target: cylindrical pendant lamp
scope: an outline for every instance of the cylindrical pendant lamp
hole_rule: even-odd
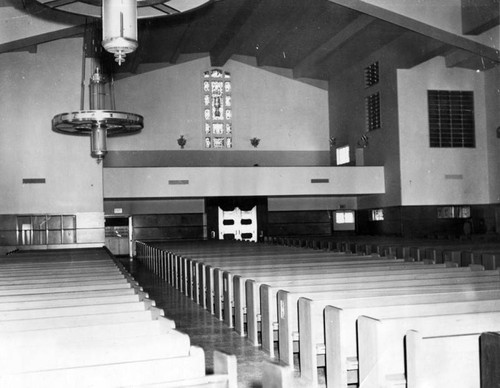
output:
[[[130,53],[136,50],[138,46],[137,29],[137,0],[107,0],[102,2],[102,20],[103,36],[102,45],[106,51],[114,54],[116,62],[120,65],[125,59],[126,54]]]

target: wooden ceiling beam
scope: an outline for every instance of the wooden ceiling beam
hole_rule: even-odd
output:
[[[361,15],[326,42],[316,48],[306,57],[293,68],[293,72],[294,78],[308,77],[316,66],[322,62],[336,50],[337,50],[349,41],[356,34],[362,31],[375,21],[375,18],[365,15]]]
[[[444,43],[469,52],[473,54],[495,62],[500,63],[500,51],[493,48],[452,33],[427,24],[411,18],[386,9],[365,2],[361,0],[328,0],[334,3],[357,11],[404,28],[411,31],[424,35],[430,38],[438,40]]]
[[[447,67],[457,67],[464,68],[472,70],[481,71],[487,70],[495,66],[495,63],[489,60],[473,55],[469,52],[463,50],[457,49],[453,49],[449,54],[445,55],[445,63]]]
[[[290,32],[297,28],[298,28],[302,20],[307,19],[306,15],[312,11],[312,12],[316,11],[316,7],[309,3],[309,1],[297,0],[293,0],[289,6],[290,10],[286,11],[291,13],[289,13],[284,22],[280,23],[280,31],[272,37],[265,46],[259,47],[259,51],[257,57],[257,62],[259,66],[265,65],[268,58],[274,55],[277,47],[286,47],[289,40],[294,35]]]
[[[237,52],[238,48],[247,38],[252,33],[254,26],[248,22],[252,15],[263,1],[264,0],[244,0],[233,18],[227,25],[210,51],[211,62],[212,66],[223,66],[232,55]]]
[[[182,50],[186,43],[190,41],[193,38],[194,34],[192,26],[193,21],[192,16],[189,16],[188,19],[182,27],[182,33],[181,37],[175,46],[172,54],[169,59],[169,64],[176,64],[182,52]]]
[[[29,51],[34,46],[56,40],[78,36],[83,36],[85,32],[85,25],[78,25],[80,26],[71,27],[59,30],[13,41],[6,43],[0,44],[0,53],[15,51],[21,51],[25,49]]]

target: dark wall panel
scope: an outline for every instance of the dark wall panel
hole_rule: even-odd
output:
[[[331,222],[328,211],[324,210],[325,211],[294,211],[272,212],[268,212],[268,236],[274,236],[308,235],[331,235],[332,231]]]
[[[137,215],[132,217],[133,231],[134,239],[141,240],[191,239],[204,239],[204,229],[203,214],[158,214],[156,215]]]
[[[438,218],[438,208],[441,206],[419,206],[397,207],[384,208],[384,221],[370,221],[371,208],[357,211],[358,234],[373,235],[395,235],[407,238],[459,238],[464,236],[464,224],[468,221],[471,225],[471,233],[477,235],[497,233],[496,228],[495,211],[496,205],[470,205],[471,213],[471,218]]]

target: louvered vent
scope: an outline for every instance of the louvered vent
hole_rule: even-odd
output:
[[[367,129],[369,131],[381,128],[380,111],[380,93],[377,92],[366,97],[365,98],[366,113]]]
[[[375,62],[368,66],[364,69],[365,83],[365,87],[367,88],[372,86],[378,83],[379,81],[379,62]]]
[[[430,139],[430,147],[446,147],[471,148],[475,147],[474,100],[472,91],[456,91],[428,90],[429,129]]]

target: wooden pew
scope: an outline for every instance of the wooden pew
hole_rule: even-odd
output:
[[[203,349],[196,347],[191,347],[188,355],[180,357],[153,359],[134,362],[116,363],[56,370],[50,370],[36,371],[19,374],[5,374],[1,376],[0,382],[3,386],[14,387],[37,386],[42,380],[46,386],[60,387],[69,386],[76,388],[92,386],[107,387],[122,387],[143,386],[149,384],[159,384],[177,386],[187,380],[200,379],[205,378],[205,363]]]
[[[276,305],[279,312],[274,316],[275,311],[273,302],[276,291],[266,285],[261,285],[261,300],[262,330],[272,327],[274,320],[278,317],[280,358],[284,355],[286,364],[290,361],[290,347],[283,353],[284,339],[288,343],[292,343],[292,336],[296,337],[298,330],[298,316],[297,305],[299,297],[304,297],[312,299],[355,298],[372,296],[400,295],[411,295],[415,293],[438,293],[442,292],[489,289],[500,289],[499,273],[495,271],[491,276],[439,278],[419,280],[393,280],[389,283],[380,278],[375,282],[368,279],[360,280],[346,284],[338,284],[332,283],[324,287],[318,286],[290,286],[277,292],[277,301]],[[288,326],[282,328],[282,323]],[[285,306],[289,306],[286,312]]]
[[[176,330],[171,330],[165,333],[146,333],[140,336],[124,333],[123,337],[109,336],[90,337],[86,335],[81,337],[67,338],[62,343],[58,337],[42,337],[45,331],[40,331],[38,338],[31,338],[31,342],[27,342],[20,336],[15,336],[19,339],[16,344],[9,341],[6,345],[2,344],[2,351],[0,355],[0,376],[5,374],[33,372],[38,371],[92,366],[116,363],[124,363],[163,358],[181,357],[189,355],[190,343],[189,336]]]
[[[360,388],[379,386],[388,386],[393,382],[398,381],[405,382],[405,367],[404,338],[408,330],[415,330],[422,336],[429,336],[460,335],[500,329],[500,310],[492,312],[482,312],[458,314],[422,316],[398,317],[378,319],[361,315],[358,320],[359,382]],[[476,343],[477,353],[475,363],[479,363],[479,343]],[[426,386],[437,386],[432,384]],[[446,373],[453,373],[453,370]]]
[[[372,262],[365,264],[352,264],[347,266],[329,265],[320,265],[304,269],[299,272],[294,269],[285,268],[273,270],[256,268],[251,270],[241,271],[234,275],[226,270],[223,274],[224,288],[224,311],[234,310],[234,323],[232,314],[224,314],[224,320],[230,327],[234,326],[236,331],[243,335],[244,330],[245,314],[250,328],[256,328],[260,318],[260,298],[259,289],[262,284],[275,287],[276,291],[281,287],[306,281],[310,281],[319,284],[330,283],[329,277],[335,278],[344,277],[348,274],[355,276],[365,276],[371,273],[378,274],[389,271],[393,274],[403,274],[416,267],[415,263],[408,263],[396,262],[392,261]],[[425,266],[421,263],[417,263],[418,270],[429,273],[440,270],[434,265]],[[270,304],[275,304],[273,299]],[[250,310],[250,314],[245,313]]]
[[[481,388],[491,388],[493,387],[498,388],[500,385],[500,332],[485,332],[480,335],[480,360]]]
[[[246,303],[248,334],[250,340],[257,337],[258,321],[262,322],[262,348],[273,355],[273,332],[277,330],[278,319],[277,296],[278,290],[283,289],[291,290],[295,287],[302,287],[306,290],[311,291],[318,287],[321,291],[326,291],[332,287],[345,288],[334,283],[343,284],[353,282],[362,283],[373,275],[375,279],[382,281],[398,278],[405,279],[405,275],[410,280],[412,272],[422,273],[413,275],[416,278],[423,276],[430,279],[434,276],[441,278],[450,270],[442,266],[407,263],[393,264],[389,261],[384,263],[363,266],[349,265],[315,269],[311,271],[304,271],[304,278],[293,276],[287,280],[282,272],[269,277],[265,282],[255,276],[258,281],[252,279],[246,281]],[[242,314],[239,299],[235,296],[235,319],[239,324]],[[316,280],[316,276],[308,274],[318,270],[323,276],[324,280]],[[459,269],[455,268],[456,274],[470,272],[467,268]],[[235,284],[235,289],[240,286]],[[235,295],[240,295],[236,291]]]
[[[35,301],[64,300],[62,299],[94,298],[103,296],[108,297],[130,295],[137,295],[140,301],[149,297],[148,293],[129,287],[128,288],[103,290],[94,290],[74,292],[61,292],[49,293],[33,294],[0,296],[0,304],[5,303]]]
[[[466,292],[408,296],[403,299],[391,297],[375,297],[355,300],[351,299],[330,301],[332,305],[327,305],[324,312],[325,326],[326,374],[329,385],[336,387],[358,382],[357,322],[358,317],[366,313],[381,317],[406,316],[431,314],[437,310],[453,313],[474,312],[495,311],[499,305],[500,291],[478,291],[476,292]],[[306,360],[311,360],[311,347],[317,344],[311,345],[305,337],[302,350]],[[308,375],[314,380],[316,376],[316,364],[308,361],[304,366]],[[316,301],[300,300],[307,306],[311,307]],[[308,324],[311,332],[314,325],[302,317],[304,325]],[[307,327],[302,328],[307,333]]]
[[[283,266],[292,271],[303,271],[315,266],[330,267],[340,266],[348,264],[353,266],[356,262],[359,265],[366,265],[387,262],[387,260],[381,260],[367,256],[352,256],[351,260],[343,258],[336,260],[330,258],[326,258],[322,260],[316,261],[306,259],[296,258],[296,260],[289,258],[285,261],[281,263],[273,260],[270,256],[267,262],[244,265],[224,265],[221,269],[209,264],[201,263],[204,268],[205,276],[200,282],[199,288],[205,290],[206,302],[206,308],[219,319],[223,319],[222,309],[223,307],[223,273],[226,272],[238,273],[246,268],[258,268],[262,271],[283,270]],[[229,279],[225,284],[230,284]]]
[[[499,284],[495,283],[487,286],[477,285],[428,286],[387,289],[382,288],[377,290],[339,291],[320,293],[306,293],[296,294],[281,290],[278,293],[278,303],[279,313],[278,317],[279,331],[279,345],[280,357],[285,363],[289,363],[293,362],[293,350],[294,340],[298,340],[298,320],[297,303],[299,297],[304,297],[320,302],[325,300],[327,305],[341,306],[345,306],[346,303],[355,303],[359,300],[364,300],[364,303],[374,303],[378,300],[379,305],[396,304],[404,304],[407,299],[414,298],[421,303],[428,303],[441,298],[455,300],[454,298],[474,297],[476,295],[482,295],[486,294],[490,291],[500,290]]]
[[[440,313],[454,314],[471,312],[497,311],[500,306],[500,292],[494,292],[488,293],[482,292],[482,294],[472,295],[439,295],[439,297],[431,298],[431,302],[423,303],[421,297],[406,298],[404,301],[398,300],[384,304],[382,300],[371,299],[367,301],[345,302],[342,308],[327,305],[324,312],[325,332],[326,373],[328,381],[334,386],[343,386],[348,383],[358,383],[357,321],[358,317],[364,314],[385,318],[394,317],[434,315]],[[315,336],[314,325],[316,319],[322,319],[316,315],[323,305],[307,299],[300,299],[299,305],[301,320],[300,343],[301,370],[310,379],[315,379],[317,367],[315,349],[322,348],[322,339]],[[308,311],[312,311],[310,316],[303,315]],[[313,335],[306,335],[309,331]]]
[[[480,381],[479,346],[479,333],[462,334],[456,335],[451,334],[425,337],[417,331],[411,330],[406,335],[407,388],[414,388],[441,387],[447,386],[452,387],[479,387]]]
[[[205,294],[203,294],[207,284],[208,283],[214,284],[214,276],[213,271],[217,268],[221,270],[235,271],[236,274],[238,269],[257,267],[264,268],[273,268],[286,266],[288,263],[292,263],[296,266],[306,266],[315,263],[319,264],[344,259],[349,256],[352,260],[366,261],[372,258],[368,256],[340,255],[325,254],[320,252],[305,253],[297,251],[292,254],[288,253],[284,254],[272,254],[258,255],[251,251],[243,255],[239,254],[226,257],[199,258],[187,257],[179,257],[182,270],[179,276],[182,280],[182,291],[196,301],[204,301]],[[222,281],[222,272],[220,273],[218,281]]]

